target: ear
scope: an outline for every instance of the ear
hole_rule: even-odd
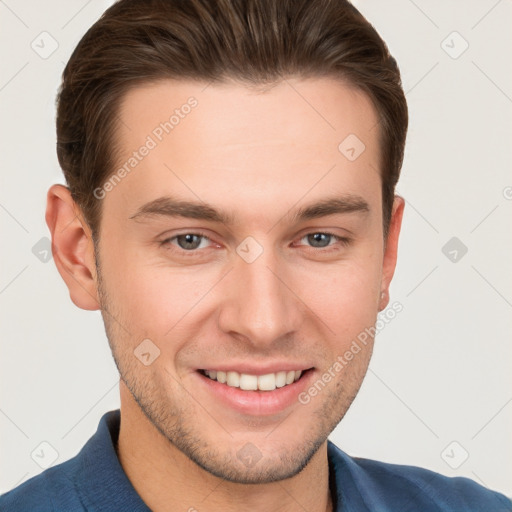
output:
[[[80,308],[87,310],[96,310],[100,309],[97,291],[96,269],[94,254],[94,248],[91,231],[84,219],[80,209],[73,199],[68,188],[62,185],[53,185],[49,190],[47,196],[46,221],[51,233],[53,258],[60,274],[67,286],[73,303]]]
[[[382,279],[381,284],[381,294],[379,306],[379,311],[382,311],[389,304],[389,287],[394,274],[397,260],[398,244],[399,237],[402,221],[405,202],[403,198],[399,196],[395,196],[386,243],[384,251]]]

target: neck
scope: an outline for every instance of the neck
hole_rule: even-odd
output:
[[[332,501],[329,489],[329,476],[327,454],[327,442],[323,443],[304,469],[292,478],[270,483],[248,485],[230,482],[215,476],[202,469],[181,452],[161,434],[147,418],[133,399],[124,385],[121,385],[121,423],[117,449],[119,460],[129,480],[141,498],[153,512],[161,512],[171,510],[222,512],[238,511],[242,508],[257,512],[293,512],[306,510],[310,512],[332,512]]]

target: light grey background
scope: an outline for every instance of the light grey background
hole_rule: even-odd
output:
[[[398,191],[407,201],[398,267],[392,290],[392,301],[399,301],[405,309],[379,334],[369,374],[352,408],[330,439],[352,455],[426,467],[450,476],[464,475],[512,496],[512,336],[512,240],[512,211],[511,139],[512,131],[511,0],[452,1],[400,0],[359,0],[355,4],[379,30],[401,67],[411,118],[406,156]],[[117,373],[109,350],[99,312],[80,311],[72,303],[52,260],[43,263],[49,233],[44,220],[46,192],[50,184],[63,181],[55,153],[54,101],[64,63],[83,34],[111,2],[103,0],[33,1],[0,0],[1,40],[0,50],[1,156],[0,213],[2,244],[0,274],[1,341],[0,432],[0,493],[43,471],[41,465],[61,462],[75,455],[95,430],[101,414],[119,406]],[[59,48],[47,56],[55,39]],[[453,236],[456,242],[441,250]]]

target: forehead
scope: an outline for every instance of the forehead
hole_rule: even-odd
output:
[[[262,199],[296,201],[306,194],[320,196],[326,192],[354,193],[360,196],[365,187],[370,195],[380,188],[377,115],[369,98],[363,93],[338,80],[322,78],[304,80],[290,78],[262,91],[252,89],[237,83],[210,84],[192,81],[165,80],[140,86],[128,92],[121,103],[116,141],[120,149],[116,169],[125,168],[122,179],[109,194],[108,203],[119,201],[132,208],[166,194],[205,200],[211,203],[230,203],[234,208],[248,204],[263,206]]]
[[[211,146],[241,143],[247,146],[252,143],[261,144],[264,133],[268,143],[304,142],[305,137],[313,144],[323,141],[323,146],[336,141],[352,130],[368,141],[374,135],[377,118],[373,105],[366,94],[343,81],[330,78],[302,79],[290,78],[267,87],[249,87],[235,82],[213,83],[186,81],[163,80],[133,88],[126,93],[120,107],[119,137],[126,143],[137,143],[133,136],[138,137],[140,131],[150,133],[156,128],[155,121],[161,122],[170,121],[174,129],[181,125],[172,135],[179,136],[179,132],[187,133],[187,124],[193,124],[195,133],[200,136],[199,129],[208,131],[208,139],[200,141]],[[191,114],[193,122],[182,123]],[[197,106],[189,108],[192,103]]]

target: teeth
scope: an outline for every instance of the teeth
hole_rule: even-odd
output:
[[[227,372],[211,370],[205,370],[204,372],[209,378],[232,387],[238,387],[243,390],[249,391],[251,390],[272,391],[290,384],[299,379],[302,374],[302,370],[290,371],[282,371],[258,376],[230,371]]]
[[[226,380],[227,385],[231,386],[232,387],[239,387],[240,385],[240,374],[236,372],[232,371],[228,371],[230,372],[227,372],[227,382]]]
[[[262,375],[258,377],[258,389],[267,391],[271,391],[275,389],[276,389],[276,375],[273,373],[270,374]]]
[[[258,388],[258,377],[253,375],[243,374],[241,374],[239,379],[240,385],[240,389],[245,390],[257,390]]]
[[[281,372],[276,373],[275,382],[276,387],[280,388],[286,385],[286,376],[287,372],[283,371],[279,371]]]

